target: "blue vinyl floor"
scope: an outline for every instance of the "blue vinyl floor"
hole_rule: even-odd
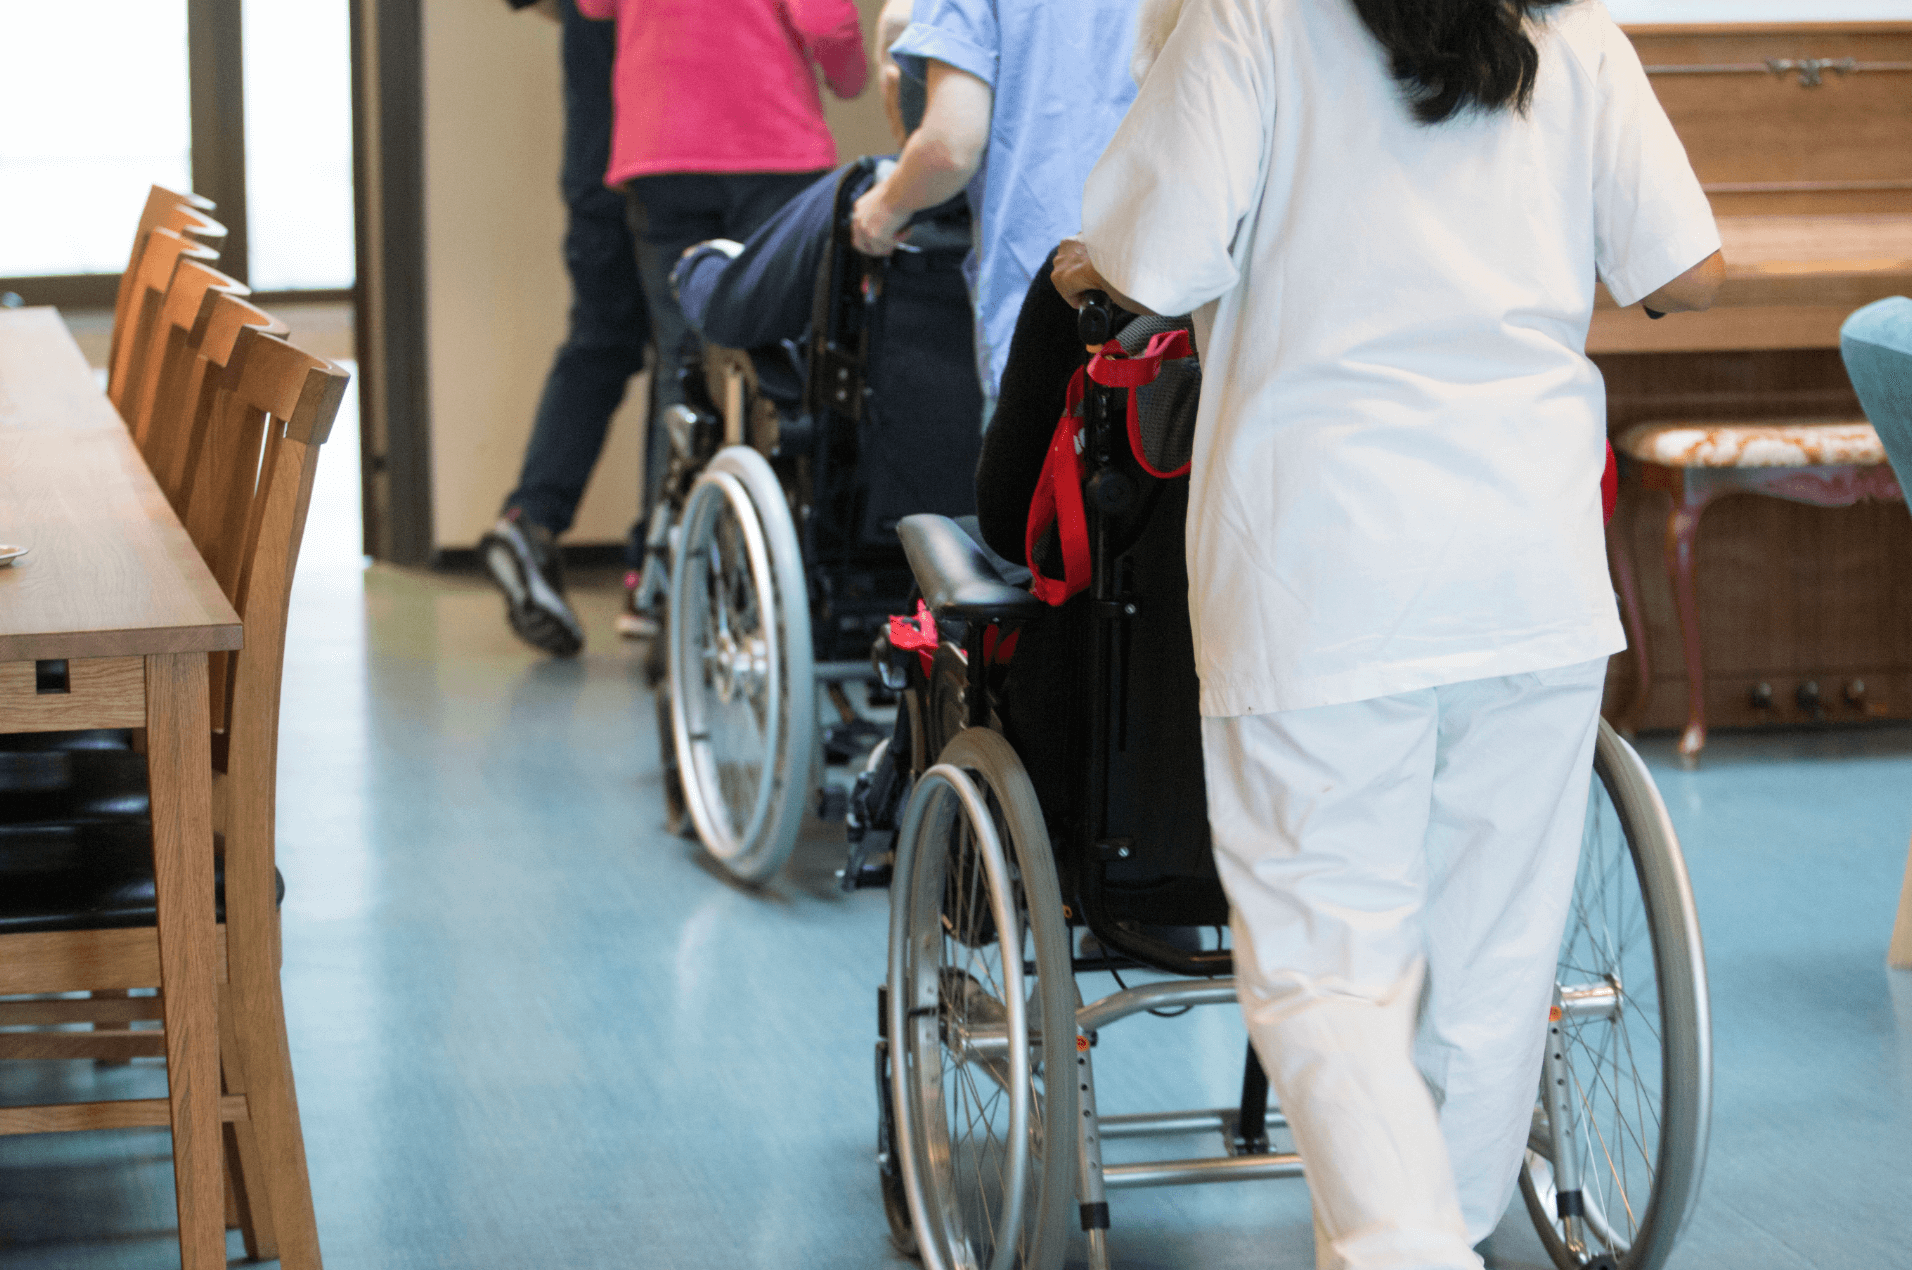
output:
[[[607,1266],[665,1270],[898,1267],[887,1247],[872,1161],[874,989],[882,970],[886,896],[834,892],[841,831],[816,827],[780,881],[758,895],[725,884],[686,843],[664,836],[652,708],[633,652],[611,634],[616,592],[608,579],[578,594],[592,640],[584,656],[561,664],[530,654],[505,631],[496,595],[477,580],[358,566],[352,500],[356,473],[347,444],[328,457],[299,584],[286,672],[280,794],[286,1000],[326,1261],[340,1270]],[[1679,771],[1662,740],[1644,745],[1683,839],[1707,939],[1716,1025],[1716,1114],[1705,1193],[1674,1266],[1702,1270],[1912,1268],[1912,978],[1882,964],[1912,823],[1912,728],[1778,737],[1717,737],[1698,772]],[[176,1266],[168,1137],[153,1131],[0,1139],[0,1265],[11,1270],[95,1270]],[[1122,1270],[1303,1270],[1313,1263],[1305,1190],[1296,1181],[1117,1194],[1112,1241]],[[1227,1103],[1239,1083],[1242,1031],[1233,1010],[1211,1009],[1177,1021],[1144,1018],[1110,1031],[1097,1052],[1101,1102],[1108,1112]],[[146,1061],[114,1069],[83,1063],[10,1064],[0,1075],[0,1103],[158,1094],[164,1072]],[[1545,1260],[1518,1204],[1490,1243],[1494,1266],[1541,1270]]]

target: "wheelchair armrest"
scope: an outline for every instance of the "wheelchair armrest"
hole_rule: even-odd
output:
[[[981,547],[950,518],[932,514],[917,514],[902,518],[897,530],[916,581],[934,615],[982,621],[1032,618],[1048,607],[1035,595],[1005,583]]]

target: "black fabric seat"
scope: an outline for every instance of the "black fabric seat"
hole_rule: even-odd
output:
[[[110,744],[110,735],[96,744],[0,751],[0,934],[127,928],[156,925],[155,890],[145,755]],[[224,915],[223,868],[216,864],[216,903],[221,921]],[[281,901],[285,890],[281,876],[277,889]],[[71,738],[72,733],[43,735]]]
[[[47,823],[0,826],[0,935],[156,926],[155,888],[149,822],[142,818],[86,823]],[[218,920],[224,921],[223,863],[215,862],[215,901]],[[285,889],[282,875],[275,869],[276,899],[282,904]]]
[[[90,729],[86,730],[9,734],[0,734],[0,752],[29,752],[71,750],[130,750],[132,745],[132,732],[122,729]]]
[[[74,821],[142,819],[150,814],[145,756],[126,748],[73,747],[18,751],[0,749],[0,825]]]

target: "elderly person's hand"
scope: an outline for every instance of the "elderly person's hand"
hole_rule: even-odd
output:
[[[892,208],[887,198],[891,183],[888,178],[878,182],[857,200],[853,210],[852,223],[853,246],[864,255],[883,257],[891,255],[901,240],[907,236],[906,226],[911,213]]]
[[[1070,238],[1058,245],[1050,280],[1066,302],[1078,309],[1084,306],[1083,296],[1088,291],[1099,290],[1107,294],[1115,304],[1132,313],[1153,315],[1153,311],[1116,290],[1102,276],[1092,263],[1087,246],[1080,239]]]

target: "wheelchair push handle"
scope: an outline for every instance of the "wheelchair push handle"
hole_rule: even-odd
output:
[[[1083,304],[1078,313],[1078,336],[1089,351],[1095,352],[1112,337],[1114,326],[1114,308],[1108,295],[1100,290],[1089,290],[1082,294]]]

